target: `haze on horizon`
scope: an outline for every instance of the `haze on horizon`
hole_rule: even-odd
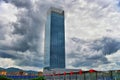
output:
[[[11,67],[15,67],[28,70],[41,70],[43,67],[44,45],[44,32],[46,17],[46,13],[49,7],[53,6],[54,7],[61,8],[65,10],[65,15],[66,45],[66,67],[69,68],[88,70],[88,69],[105,70],[111,70],[120,69],[120,58],[119,60],[120,52],[120,19],[120,0],[65,0],[67,1],[62,0],[58,1],[58,0],[8,0],[0,0],[0,67],[5,67],[3,68]]]

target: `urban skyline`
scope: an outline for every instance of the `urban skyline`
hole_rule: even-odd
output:
[[[34,0],[0,0],[0,63],[0,67],[5,67],[3,68],[12,67],[16,67],[24,69],[37,70],[43,69],[44,41],[44,31],[47,12],[47,11],[51,6],[60,8],[64,10],[65,10],[65,32],[66,36],[65,40],[66,50],[66,68],[72,68],[79,69],[88,70],[92,68],[98,70],[105,70],[120,69],[120,64],[119,60],[120,52],[120,25],[119,21],[120,13],[120,1],[118,0],[99,0],[101,1],[95,0],[65,0],[67,1],[61,0],[62,1],[54,0],[43,0],[45,1],[38,0],[32,1]]]

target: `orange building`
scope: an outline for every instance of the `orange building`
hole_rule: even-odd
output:
[[[17,71],[17,75],[22,76],[27,76],[28,74],[28,73],[23,71],[19,71],[18,73]]]
[[[41,72],[38,72],[38,76],[43,76],[43,72],[39,71]]]
[[[3,71],[0,71],[0,75],[7,75],[7,72],[5,70],[1,70]]]

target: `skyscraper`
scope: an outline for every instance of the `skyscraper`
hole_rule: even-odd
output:
[[[50,8],[47,14],[47,17],[45,29],[45,48],[44,63],[44,69],[48,69],[61,68],[65,68],[65,39],[64,24],[64,11],[60,9],[52,8]]]

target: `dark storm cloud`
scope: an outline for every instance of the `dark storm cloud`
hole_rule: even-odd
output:
[[[102,38],[104,39],[99,40],[95,40],[92,45],[93,45],[92,49],[98,50],[102,50],[103,54],[107,55],[110,54],[117,52],[120,48],[120,41],[118,41],[118,40],[106,37]],[[103,45],[99,45],[99,41],[100,43]],[[94,45],[94,43],[95,43],[95,44]]]
[[[17,57],[13,55],[9,54],[5,52],[1,52],[0,50],[0,57],[3,58],[12,58],[17,59]]]
[[[98,67],[99,65],[106,64],[110,63],[105,56],[108,55],[116,53],[119,49],[120,51],[120,42],[119,40],[107,37],[103,37],[103,38],[91,41],[88,41],[82,40],[78,38],[74,38],[70,39],[76,44],[73,44],[77,47],[75,47],[75,51],[74,49],[71,53],[69,53],[67,57],[71,59],[75,59],[74,60],[71,64],[72,66],[77,67],[81,67],[85,66],[83,67],[88,67],[88,66],[92,68],[93,67]],[[85,45],[85,49],[84,47]]]
[[[20,63],[17,65],[23,66],[21,65],[26,66],[34,66],[39,67],[41,66],[42,68],[42,63],[41,65],[42,60],[40,58],[42,57],[41,48],[38,49],[38,46],[43,44],[41,44],[42,42],[42,37],[43,33],[42,35],[43,29],[43,24],[42,20],[44,21],[43,17],[40,12],[33,11],[31,8],[30,4],[29,3],[31,2],[27,1],[25,3],[21,3],[21,5],[18,4],[20,4],[19,1],[17,2],[12,1],[12,3],[14,3],[18,8],[25,7],[27,9],[27,13],[26,11],[25,15],[21,15],[20,13],[19,18],[20,16],[19,21],[19,23],[14,25],[15,30],[14,30],[13,34],[21,35],[25,37],[23,39],[16,42],[14,42],[15,48],[13,49],[24,52],[25,55],[25,51],[29,50],[31,54],[34,54],[35,56],[34,55],[32,59],[30,54],[28,58],[27,56],[27,58],[17,62]],[[41,43],[39,43],[40,41]],[[29,5],[26,5],[27,4]]]
[[[111,54],[117,52],[120,48],[120,41],[112,38],[106,37],[101,38],[103,39],[98,39],[90,42],[90,43],[87,41],[82,40],[77,38],[72,38],[72,39],[74,42],[82,44],[89,43],[91,49],[97,51],[102,50],[103,54],[107,54],[105,55]]]

